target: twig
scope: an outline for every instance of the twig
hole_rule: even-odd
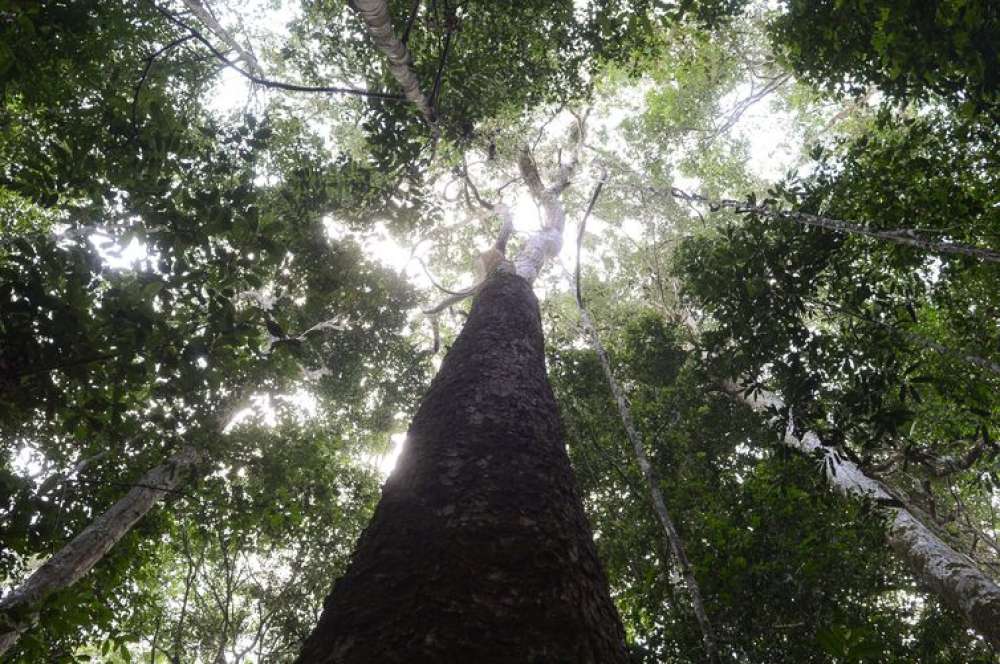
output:
[[[412,0],[409,16],[401,40],[401,41],[405,46],[407,44],[410,32],[414,23],[416,17],[419,12],[419,8],[422,0]]]
[[[605,183],[606,183],[608,176],[607,170],[602,165],[602,175],[598,182],[592,195],[585,213],[581,221],[577,237],[576,249],[575,282],[577,303],[582,307],[584,302],[581,287],[581,250],[587,222]]]
[[[153,53],[146,59],[146,63],[134,90],[131,106],[131,121],[134,137],[138,132],[138,123],[137,116],[138,102],[142,89],[147,79],[152,66],[157,58],[164,53],[190,40],[195,38],[194,35],[187,35],[178,38],[170,42]]]
[[[213,45],[197,30],[164,8],[154,3],[154,8],[172,23],[189,32],[193,38],[202,44],[219,60],[226,66],[232,69],[252,82],[267,88],[278,89],[295,92],[346,94],[378,99],[405,102],[406,98],[400,95],[370,91],[354,88],[338,86],[311,86],[268,79],[244,70]]]

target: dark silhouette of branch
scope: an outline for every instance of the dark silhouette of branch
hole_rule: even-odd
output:
[[[370,98],[395,101],[406,102],[405,97],[399,95],[339,86],[313,86],[274,80],[253,74],[240,67],[217,48],[195,28],[164,8],[154,3],[154,7],[169,21],[175,25],[189,32],[191,36],[203,45],[220,61],[226,66],[232,69],[252,82],[266,88],[298,92],[337,94],[347,94]]]
[[[936,352],[942,355],[961,360],[976,367],[1000,374],[1000,364],[989,359],[962,350],[949,347],[927,338],[922,335],[902,329],[890,323],[872,318],[861,313],[842,307],[830,302],[815,300],[805,300],[811,303],[848,316],[866,323],[881,327],[918,345]]]
[[[437,108],[438,100],[442,81],[442,77],[450,47],[452,39],[452,32],[449,30],[446,34],[439,64],[436,74],[430,98],[431,107]]]
[[[133,130],[133,135],[138,134],[138,122],[137,117],[138,101],[141,93],[155,60],[161,55],[174,48],[194,38],[194,35],[186,35],[170,42],[153,53],[146,59],[146,63],[134,90],[131,106],[131,122]]]
[[[822,228],[834,231],[865,236],[923,249],[934,253],[963,255],[991,262],[1000,262],[1000,252],[990,249],[955,243],[926,239],[918,236],[919,229],[890,229],[886,230],[872,229],[864,224],[823,217],[798,211],[779,209],[765,202],[757,205],[748,202],[729,199],[712,200],[699,194],[688,193],[675,187],[665,191],[647,187],[653,193],[666,194],[676,199],[705,204],[714,212],[727,207],[739,214],[755,214],[773,219],[790,221],[804,225]]]
[[[576,297],[578,304],[581,308],[584,306],[584,301],[581,288],[581,260],[580,256],[581,252],[583,239],[585,232],[586,224],[607,179],[607,170],[602,168],[602,175],[592,195],[585,213],[583,217],[578,231],[576,247],[577,251],[576,257],[575,274]]]
[[[416,17],[419,11],[421,0],[413,0],[412,2],[410,11],[406,26],[402,35],[401,42],[405,45],[407,44],[410,32],[414,23]]]

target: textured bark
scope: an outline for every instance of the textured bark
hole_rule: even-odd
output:
[[[963,614],[974,629],[994,646],[1000,646],[1000,585],[980,569],[971,558],[955,550],[925,525],[878,481],[867,476],[862,469],[834,447],[826,447],[813,431],[796,437],[790,425],[783,436],[783,444],[804,454],[822,458],[827,481],[845,495],[872,499],[885,510],[890,520],[888,539],[890,546],[907,565],[915,577],[939,597],[946,605]],[[722,388],[734,398],[761,413],[784,409],[784,405],[779,396],[763,391],[752,397],[744,395],[742,389],[734,383],[725,383]]]
[[[35,571],[25,582],[0,600],[0,656],[36,621],[35,607],[49,596],[75,583],[94,567],[104,556],[158,501],[188,478],[188,470],[203,458],[202,451],[186,446],[165,462],[148,471],[125,496],[120,499]]]
[[[707,613],[700,588],[687,555],[683,541],[668,511],[661,489],[659,476],[649,460],[641,438],[632,418],[630,406],[624,392],[614,375],[609,358],[588,311],[581,301],[578,290],[577,302],[583,326],[597,355],[618,408],[623,427],[632,446],[634,454],[648,488],[653,508],[662,527],[669,550],[677,564],[702,634],[704,646],[708,661],[714,664],[721,661],[715,633]]]
[[[362,19],[376,47],[386,56],[390,72],[403,89],[405,97],[415,105],[432,129],[437,133],[437,120],[435,111],[430,101],[421,90],[419,81],[412,69],[412,58],[405,44],[396,37],[393,30],[387,2],[383,0],[354,0],[353,3]]]
[[[373,519],[360,539],[350,567],[331,592],[318,625],[306,643],[299,660],[303,663],[538,662],[625,663],[623,629],[612,602],[566,455],[561,421],[545,370],[540,315],[530,285],[506,266],[495,272],[479,292],[466,325],[446,357],[414,419],[396,469],[386,483]]]

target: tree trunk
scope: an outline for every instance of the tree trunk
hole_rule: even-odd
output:
[[[38,605],[49,596],[72,585],[93,568],[116,543],[164,496],[188,478],[187,471],[204,457],[200,451],[192,447],[184,447],[171,458],[146,473],[130,491],[44,563],[19,587],[0,600],[0,656],[13,646],[21,635],[34,624]]]
[[[414,104],[435,134],[438,132],[437,119],[435,111],[426,95],[422,92],[418,78],[412,69],[412,58],[405,44],[397,38],[394,32],[386,0],[354,0],[353,4],[361,17],[375,45],[387,58],[389,71],[402,88],[406,99]]]
[[[790,425],[781,440],[785,445],[802,453],[821,460],[828,482],[844,495],[870,499],[881,505],[889,517],[888,542],[908,567],[915,578],[936,594],[944,604],[964,615],[972,627],[992,645],[1000,647],[1000,585],[980,569],[971,558],[955,550],[925,525],[878,481],[867,476],[862,469],[835,448],[825,446],[813,431],[796,437]],[[784,404],[780,397],[762,390],[754,396],[747,396],[739,386],[733,383],[725,383],[722,388],[736,400],[747,405],[757,412],[765,413],[784,410]]]
[[[668,511],[661,487],[661,481],[658,473],[646,453],[641,436],[634,423],[628,399],[614,375],[608,355],[599,337],[596,326],[584,305],[578,288],[577,302],[582,324],[601,365],[614,400],[618,408],[621,420],[641,472],[647,484],[653,509],[663,529],[667,545],[667,554],[675,559],[702,634],[707,660],[712,664],[718,664],[721,660],[715,633],[705,607],[705,603],[682,539]]]
[[[546,373],[539,310],[529,283],[505,265],[491,276],[477,297],[468,320],[422,402],[409,430],[405,449],[387,483],[371,523],[361,537],[350,566],[327,599],[322,616],[299,657],[300,663],[483,662],[522,662],[625,663],[624,631],[611,600],[565,451],[562,425]]]

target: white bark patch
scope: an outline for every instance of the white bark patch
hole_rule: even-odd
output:
[[[34,608],[43,600],[58,591],[69,587],[91,570],[104,556],[160,499],[187,479],[187,470],[204,459],[204,451],[193,447],[184,447],[168,460],[152,469],[142,476],[129,492],[43,564],[21,585],[0,600],[0,614],[25,611],[28,617],[5,624],[0,623],[0,655],[16,642],[21,634],[32,626],[37,617]]]

